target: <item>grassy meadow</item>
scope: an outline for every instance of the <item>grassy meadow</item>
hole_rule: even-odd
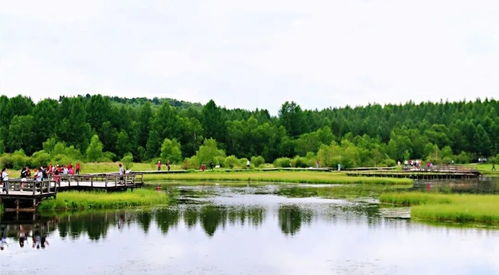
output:
[[[499,177],[499,164],[496,164],[496,170],[494,171],[492,170],[492,166],[494,166],[490,163],[472,163],[468,164],[461,165],[464,166],[466,168],[476,169],[477,170],[481,173],[488,176]]]
[[[110,193],[108,192],[80,192],[76,191],[62,192],[58,193],[56,199],[43,200],[39,207],[40,210],[74,210],[97,209],[125,208],[129,207],[146,206],[165,204],[169,203],[169,198],[166,193],[148,189],[138,189],[131,191]]]
[[[366,177],[358,177],[348,176],[344,173],[340,172],[327,172],[305,171],[255,171],[233,172],[218,171],[195,172],[176,174],[166,174],[144,175],[145,181],[205,181],[209,184],[209,181],[236,181],[259,182],[278,182],[301,183],[334,184],[362,183],[375,184],[412,184],[413,180],[402,178],[388,178]],[[172,184],[169,182],[161,182],[164,184]]]
[[[456,222],[460,223],[499,224],[499,196],[495,195],[456,194],[420,193],[422,192],[408,192],[404,193],[388,193],[380,195],[380,202],[398,205],[411,206],[411,215],[413,219],[434,222]]]

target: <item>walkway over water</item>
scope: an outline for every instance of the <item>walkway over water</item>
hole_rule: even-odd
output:
[[[413,167],[404,168],[403,170],[364,170],[348,171],[346,175],[353,176],[384,177],[406,178],[417,179],[463,179],[478,178],[482,174],[478,171],[473,169],[468,169],[463,167],[451,165],[444,165],[446,166],[441,166],[423,167],[419,168]]]
[[[143,173],[126,173],[122,178],[118,173],[100,174],[72,175],[62,175],[59,180],[52,178],[39,182],[32,180],[13,179],[3,183],[0,195],[0,203],[3,203],[5,211],[35,211],[40,202],[44,199],[52,197],[56,197],[57,193],[61,191],[78,190],[99,190],[111,192],[112,191],[126,191],[126,190],[140,187],[144,184]]]

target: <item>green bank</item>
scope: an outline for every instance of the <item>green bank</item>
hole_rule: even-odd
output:
[[[176,181],[197,181],[196,184],[212,184],[213,181],[235,181],[258,182],[272,182],[295,183],[339,184],[357,183],[376,184],[410,184],[414,183],[411,179],[399,178],[361,177],[348,176],[344,173],[338,172],[324,172],[302,171],[258,171],[236,172],[212,171],[207,171],[203,172],[194,172],[178,174],[165,174],[145,175],[145,179],[146,183],[152,181],[157,181],[162,184],[176,184]]]
[[[417,220],[437,222],[479,223],[477,224],[495,225],[499,225],[499,195],[493,195],[457,194],[441,194],[413,192],[408,192],[404,193],[391,193],[381,194],[380,199],[381,203],[387,203],[397,205],[411,206],[411,217]]]
[[[142,206],[148,206],[166,204],[170,201],[168,194],[164,192],[147,189],[137,189],[139,190],[112,193],[106,192],[85,192],[71,191],[58,193],[56,199],[43,200],[38,209],[42,211],[53,210],[74,210],[97,209],[112,209]]]

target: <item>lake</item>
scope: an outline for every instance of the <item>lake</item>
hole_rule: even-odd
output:
[[[218,186],[183,186],[169,187],[168,192],[177,194],[177,202],[171,206],[146,209],[55,214],[21,214],[5,213],[1,219],[1,233],[6,241],[0,252],[0,274],[90,274],[335,274],[499,274],[499,230],[490,228],[470,228],[451,225],[431,225],[409,221],[409,208],[382,208],[373,198],[341,199],[328,199],[313,197],[293,198],[280,195],[283,188],[314,188],[314,185],[270,185],[238,187]],[[433,181],[429,190],[446,187]],[[428,188],[425,183],[415,184],[423,190]],[[459,190],[474,190],[478,189],[458,187]]]

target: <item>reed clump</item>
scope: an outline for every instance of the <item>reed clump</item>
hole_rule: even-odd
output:
[[[133,190],[135,191],[118,192],[114,193],[100,192],[95,191],[91,192],[76,191],[62,192],[57,194],[57,198],[43,201],[38,208],[41,210],[81,210],[88,209],[125,208],[141,206],[147,206],[163,204],[167,204],[169,200],[168,196],[165,192],[143,189]]]
[[[380,201],[386,203],[391,203],[397,205],[411,205],[411,217],[419,220],[439,222],[475,223],[490,224],[499,224],[499,195],[456,194],[441,194],[412,192],[406,193],[395,193],[381,194]]]

